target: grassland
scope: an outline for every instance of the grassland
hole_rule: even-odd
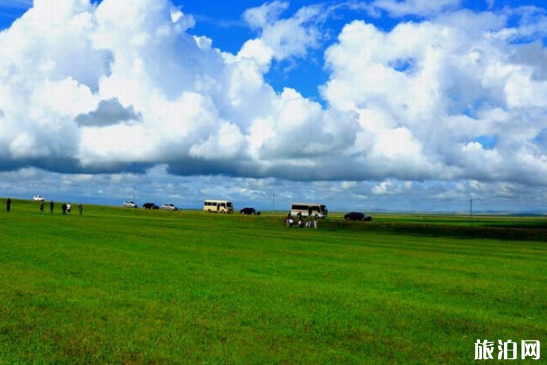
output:
[[[74,212],[68,215],[38,211],[37,203],[14,201],[10,214],[0,210],[0,364],[473,364],[476,339],[500,340],[540,340],[547,346],[547,221],[543,218],[476,217],[472,227],[467,217],[380,216],[373,223],[345,222],[337,215],[319,223],[319,229],[285,229],[281,215],[251,216],[209,214],[192,211],[167,212],[88,206],[81,217]],[[541,363],[547,356],[544,349],[541,361],[511,361],[515,363]]]

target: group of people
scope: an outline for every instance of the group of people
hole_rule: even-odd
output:
[[[71,208],[72,208],[70,201],[69,203],[63,203],[62,208],[62,213],[65,215],[71,212]],[[9,197],[6,202],[6,206],[7,212],[11,212],[11,205],[12,201]],[[52,199],[49,203],[50,213],[53,213],[54,209],[54,203]],[[79,213],[81,216],[83,212],[83,206],[81,203],[77,205]],[[44,210],[44,201],[40,201],[39,206],[40,211],[43,212]]]
[[[302,213],[298,211],[295,222],[290,211],[285,219],[285,223],[286,227],[291,228],[296,223],[296,225],[300,228],[317,228],[318,221],[317,217],[313,217],[313,221],[311,215],[308,216],[308,219],[305,223],[302,217]]]
[[[67,215],[66,214],[71,212],[71,210],[72,206],[70,202],[68,203],[63,203],[61,207],[63,215]],[[52,201],[51,200],[49,204],[50,208],[50,212],[53,213],[54,207],[54,202]],[[80,204],[78,204],[78,210],[80,215],[82,214],[83,210],[83,206],[80,202]],[[43,207],[44,203],[42,201],[40,204],[40,211],[43,211]]]

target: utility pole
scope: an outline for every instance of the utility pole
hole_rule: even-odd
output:
[[[272,201],[272,211],[274,215],[275,213],[275,192],[273,192]]]
[[[471,198],[470,200],[470,212],[471,226],[473,226],[473,208],[472,204],[473,200]]]

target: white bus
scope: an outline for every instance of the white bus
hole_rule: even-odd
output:
[[[328,215],[328,210],[326,205],[315,203],[292,203],[290,214],[296,216],[300,213],[302,217],[307,217],[326,218]]]
[[[233,207],[232,202],[225,200],[204,200],[203,210],[208,212],[211,213],[232,213],[233,211]]]

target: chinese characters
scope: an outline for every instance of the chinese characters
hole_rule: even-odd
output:
[[[486,340],[482,341],[479,339],[475,344],[475,360],[487,360],[496,358],[494,351],[497,350],[497,360],[515,360],[519,358],[518,343],[511,340],[504,342],[501,340],[497,340],[497,347],[495,342]],[[520,359],[530,358],[534,360],[540,359],[540,341],[534,340],[522,340],[521,343]]]

